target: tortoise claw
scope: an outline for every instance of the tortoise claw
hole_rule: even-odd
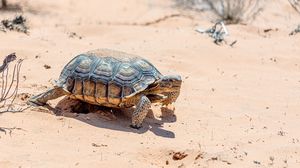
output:
[[[139,130],[142,126],[140,125],[134,125],[136,126],[130,125],[132,128]]]

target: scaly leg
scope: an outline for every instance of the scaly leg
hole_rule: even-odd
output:
[[[163,106],[164,105],[168,105],[174,102],[175,102],[178,97],[180,93],[180,90],[172,92],[170,92],[163,95],[165,95],[168,97],[161,102]]]
[[[137,106],[136,104],[136,108],[133,113],[132,120],[132,127],[137,129],[141,128],[141,125],[149,110],[151,106],[151,102],[150,101],[145,95],[141,95],[140,97],[139,95],[139,100]]]
[[[60,97],[64,95],[67,95],[68,93],[62,89],[62,88],[58,86],[55,86],[51,88],[47,90],[47,91],[34,96],[27,101],[27,104],[36,106],[41,106],[45,105],[48,100],[51,100]]]

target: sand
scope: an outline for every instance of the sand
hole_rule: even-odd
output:
[[[63,97],[49,102],[45,107],[39,108],[31,107],[20,113],[4,113],[0,115],[0,168],[21,167],[193,167],[300,167],[300,118],[299,114],[300,104],[300,45],[299,34],[291,36],[287,35],[300,24],[300,16],[286,0],[270,1],[265,9],[255,20],[245,24],[227,25],[230,36],[225,37],[227,44],[216,45],[212,39],[195,31],[195,29],[207,29],[214,26],[204,14],[178,16],[179,10],[173,6],[171,1],[146,0],[110,1],[88,1],[84,0],[48,1],[44,0],[36,1],[31,0],[21,1],[12,0],[7,2],[21,6],[21,11],[1,11],[0,19],[8,19],[22,13],[30,24],[30,35],[14,31],[0,32],[0,50],[1,60],[14,51],[19,59],[27,58],[21,68],[19,91],[15,104],[25,108],[27,99],[54,86],[64,65],[77,55],[86,51],[101,48],[108,48],[142,56],[152,62],[163,75],[181,75],[183,82],[180,96],[174,104],[166,109],[154,104],[143,123],[142,129],[138,130],[130,128],[132,109],[120,110],[101,108],[88,113],[75,113],[70,110],[72,104],[80,103]],[[228,46],[233,40],[238,40],[232,47]],[[266,28],[272,30],[265,33]],[[47,69],[43,66],[51,66]],[[158,20],[173,15],[162,20]]]

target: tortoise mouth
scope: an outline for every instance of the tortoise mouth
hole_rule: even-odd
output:
[[[149,94],[151,95],[147,95],[147,96],[151,102],[152,103],[157,103],[162,101],[166,99],[168,97],[166,95],[160,94]]]

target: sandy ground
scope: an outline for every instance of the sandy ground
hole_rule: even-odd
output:
[[[31,108],[19,113],[3,113],[0,117],[0,168],[20,167],[24,168],[31,167],[300,167],[300,118],[299,114],[300,104],[300,34],[289,36],[290,32],[295,29],[300,21],[300,15],[284,0],[270,1],[264,11],[251,23],[226,26],[231,36],[225,37],[228,43],[219,46],[213,43],[213,39],[195,32],[196,28],[207,29],[213,25],[204,15],[198,15],[171,17],[155,24],[155,20],[179,13],[177,8],[172,7],[172,2],[154,0],[103,1],[81,0],[73,1],[69,0],[61,1],[31,0],[19,1],[9,0],[9,3],[18,4],[22,7],[22,11],[1,11],[0,19],[8,19],[22,13],[30,23],[30,36],[16,31],[0,32],[0,50],[1,60],[8,54],[15,52],[19,58],[26,58],[21,68],[19,92],[15,103],[25,107],[26,98],[42,92],[54,85],[64,65],[77,54],[99,48],[108,48],[142,56],[150,61],[165,75],[181,75],[183,82],[181,94],[175,104],[167,109],[154,105],[144,121],[142,130],[130,129],[132,109],[122,110],[104,109],[88,113],[71,113],[68,107],[74,102],[66,98],[62,98],[51,101],[44,108]],[[235,40],[238,42],[232,47],[227,45]],[[265,34],[264,29],[273,29]],[[70,37],[73,32],[77,36]],[[176,156],[185,158],[174,159]],[[47,70],[44,65],[50,65]]]

